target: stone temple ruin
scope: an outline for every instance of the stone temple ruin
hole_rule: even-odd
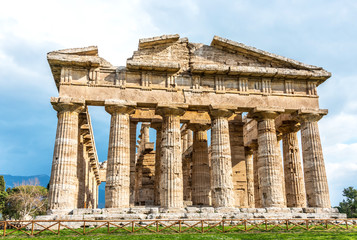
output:
[[[48,53],[48,59],[59,94],[50,100],[58,115],[58,121],[49,193],[49,217],[86,216],[93,219],[108,218],[220,218],[224,217],[249,218],[264,217],[287,218],[328,218],[345,216],[331,207],[325,167],[317,122],[328,112],[319,108],[317,87],[332,75],[320,67],[309,65],[215,36],[209,46],[199,43],[192,43],[178,35],[165,35],[159,37],[140,39],[138,49],[127,61],[125,67],[115,67],[99,56],[97,47],[90,47],[61,50]],[[104,164],[98,161],[89,113],[87,109],[89,105],[105,107],[111,118],[108,157]],[[105,181],[105,209],[97,209],[98,198],[98,185]],[[149,141],[149,128],[156,128],[156,144]],[[136,138],[138,121],[142,122],[139,141]],[[302,162],[297,135],[301,131]],[[210,129],[211,143],[208,147],[207,134]],[[282,153],[280,146],[282,140]]]

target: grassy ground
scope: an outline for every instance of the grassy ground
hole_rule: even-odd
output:
[[[137,233],[120,232],[116,232],[108,234],[106,228],[98,229],[93,232],[86,235],[80,235],[68,229],[61,230],[60,236],[50,232],[43,232],[35,237],[38,239],[59,239],[57,238],[66,239],[123,239],[127,240],[148,239],[225,239],[292,239],[315,239],[319,240],[326,239],[357,239],[357,229],[351,230],[344,230],[334,229],[329,231],[321,229],[316,229],[309,231],[298,229],[294,229],[289,231],[274,229],[268,232],[261,231],[243,232],[233,232],[221,233],[217,230],[212,232],[204,233],[191,232],[185,233],[170,233],[166,232],[162,233],[149,233],[145,230],[141,230]],[[0,239],[28,239],[33,237],[28,236],[24,233],[16,232],[5,237],[0,237]],[[2,231],[0,231],[0,236],[2,235]]]

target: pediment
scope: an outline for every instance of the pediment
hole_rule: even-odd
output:
[[[141,40],[139,42],[139,50],[134,52],[133,57],[127,60],[127,68],[130,70],[141,70],[189,72],[195,74],[217,74],[267,76],[274,76],[279,75],[282,76],[315,78],[323,80],[329,77],[330,73],[319,67],[302,63],[298,61],[257,49],[246,45],[216,36],[212,40],[211,45],[207,45],[200,43],[192,43],[188,42],[187,38],[181,38],[177,35],[166,35],[159,37]]]

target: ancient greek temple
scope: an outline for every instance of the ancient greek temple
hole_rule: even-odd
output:
[[[320,108],[317,87],[332,75],[320,67],[309,65],[216,36],[209,45],[192,43],[178,35],[166,35],[139,40],[138,48],[122,67],[114,66],[99,56],[97,47],[77,48],[48,52],[48,61],[60,96],[51,98],[51,102],[57,113],[58,119],[49,193],[49,206],[51,213],[68,213],[77,209],[96,209],[98,202],[98,185],[105,181],[105,208],[107,212],[143,206],[169,210],[202,207],[209,209],[240,209],[241,213],[258,209],[301,209],[302,213],[307,213],[306,209],[331,209],[328,185],[318,125],[318,121],[328,112]],[[107,161],[101,163],[98,160],[88,106],[103,106],[111,119]],[[156,130],[155,142],[150,142],[149,131],[150,127]],[[299,144],[298,131],[302,136]]]

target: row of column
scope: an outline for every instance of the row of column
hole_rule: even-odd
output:
[[[205,185],[211,183],[211,198],[213,207],[234,207],[233,177],[228,119],[234,112],[224,109],[211,109],[211,163],[212,173],[209,174],[208,152],[206,131],[208,126],[196,125],[188,126],[194,131],[193,164],[192,174],[193,184],[192,198],[194,203],[207,205],[209,191]],[[252,202],[252,196],[258,196],[254,200],[256,206],[267,207],[285,207],[285,202],[281,164],[274,120],[278,113],[265,111],[253,113],[258,122],[258,138],[256,154],[247,158],[248,186],[248,202]],[[130,146],[134,140],[130,133],[134,128],[130,123],[130,116],[135,110],[134,106],[115,104],[106,104],[105,109],[111,116],[110,135],[108,151],[107,174],[105,196],[106,208],[129,207],[133,200],[131,193],[133,188],[133,163],[132,156],[135,154]],[[155,169],[159,174],[155,174],[157,184],[154,189],[155,201],[165,208],[183,208],[182,152],[181,145],[180,118],[185,112],[185,108],[175,107],[158,107],[155,113],[162,116],[162,124],[156,124],[158,130],[157,143]],[[52,167],[50,193],[50,208],[77,208],[67,203],[74,197],[73,172],[76,168],[78,137],[78,114],[83,106],[79,104],[68,103],[54,105],[58,113],[58,123],[53,163]],[[308,206],[315,207],[330,207],[326,175],[317,123],[320,116],[315,114],[299,115],[301,127],[306,195]],[[302,187],[296,174],[287,174],[288,170],[300,168],[290,166],[299,164],[294,160],[298,153],[294,147],[296,143],[296,134],[290,132],[283,135],[283,141],[289,148],[284,159],[291,159],[286,163],[285,176],[293,185],[286,186],[287,201],[302,201],[290,198],[291,193]],[[256,176],[252,176],[253,169],[258,169]],[[257,184],[259,188],[251,189]]]
[[[266,112],[257,112],[252,116],[258,121],[258,142],[246,151],[248,191],[248,196],[249,206],[260,207],[322,207],[327,208],[331,207],[325,167],[324,162],[318,128],[318,120],[323,116],[317,113],[301,114],[296,117],[296,121],[285,121],[278,130],[282,133],[284,166],[282,171],[282,165],[279,140],[277,137],[277,129],[275,129],[275,119],[278,113],[264,111]],[[302,152],[303,154],[303,170],[301,164],[297,134],[299,122],[301,126]]]

